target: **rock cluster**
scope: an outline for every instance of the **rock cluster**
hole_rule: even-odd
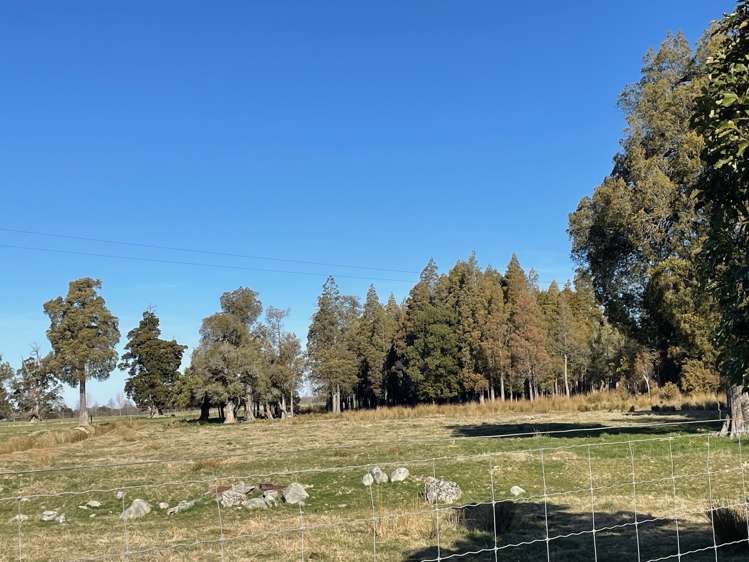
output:
[[[397,468],[391,472],[390,477],[378,466],[376,466],[362,477],[362,484],[367,487],[368,487],[374,484],[384,484],[388,482],[402,482],[406,480],[410,474],[407,468],[403,467]]]

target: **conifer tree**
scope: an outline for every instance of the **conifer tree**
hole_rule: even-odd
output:
[[[81,426],[89,426],[89,421],[86,402],[86,381],[92,378],[100,380],[107,379],[117,363],[117,354],[115,348],[120,336],[117,318],[111,314],[107,308],[104,299],[96,292],[101,286],[100,281],[88,278],[83,278],[71,282],[66,296],[57,298],[45,303],[44,310],[50,320],[50,326],[47,333],[52,349],[48,364],[59,380],[79,388],[79,422]]]
[[[125,384],[125,391],[128,397],[132,399],[138,407],[148,411],[151,416],[163,414],[165,408],[174,403],[175,391],[179,376],[179,369],[186,346],[180,345],[174,340],[169,341],[161,339],[160,322],[158,317],[152,310],[147,310],[143,314],[139,325],[128,333],[128,341],[119,368],[128,371],[128,377]]]

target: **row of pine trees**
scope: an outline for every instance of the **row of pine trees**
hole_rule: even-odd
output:
[[[326,281],[308,332],[307,354],[310,382],[334,412],[385,405],[519,399],[534,400],[541,395],[566,395],[622,385],[632,391],[648,389],[656,374],[648,351],[624,336],[605,320],[587,278],[581,275],[561,289],[555,281],[542,290],[533,271],[526,273],[514,255],[504,274],[490,267],[482,270],[473,256],[457,263],[445,274],[439,274],[435,263],[430,260],[402,305],[392,296],[382,305],[374,287],[370,287],[362,306],[356,297],[342,295],[332,277]]]

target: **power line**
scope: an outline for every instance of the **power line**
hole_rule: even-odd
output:
[[[216,264],[201,262],[185,261],[120,255],[51,248],[47,248],[8,244],[0,244],[0,248],[51,253],[77,255],[82,256],[152,263],[226,269],[233,270],[288,274],[318,277],[325,277],[328,273],[319,273],[304,271],[253,267],[225,264]],[[378,281],[404,283],[412,283],[413,280],[364,276],[344,274],[338,274],[334,277],[370,281]]]
[[[250,259],[329,267],[411,274],[417,274],[420,272],[408,270],[335,263],[256,255],[245,254],[212,250],[207,250],[173,246],[96,238],[84,236],[55,233],[0,227],[0,231],[12,233],[82,241],[162,250],[237,258]]]

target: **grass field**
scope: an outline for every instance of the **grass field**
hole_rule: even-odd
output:
[[[705,409],[666,413],[589,411],[529,413],[476,406],[461,408],[386,411],[341,416],[311,415],[231,426],[196,423],[185,417],[154,419],[99,419],[93,435],[82,434],[69,420],[40,425],[0,423],[0,560],[19,560],[132,559],[147,560],[243,560],[416,561],[480,551],[457,560],[547,560],[547,535],[550,559],[563,561],[594,560],[594,542],[598,560],[649,560],[694,551],[682,560],[716,560],[712,527],[706,512],[712,498],[714,504],[733,505],[745,501],[739,443],[714,436],[716,412]],[[310,496],[302,510],[288,504],[261,511],[219,507],[214,491],[238,483],[284,485],[295,481],[306,485]],[[457,504],[469,507],[431,506],[423,500],[423,478],[433,475],[458,482],[464,494]],[[363,487],[361,477],[376,464],[388,471],[403,465],[412,473],[406,482]],[[118,515],[135,497],[149,501],[155,508],[148,516],[123,524]],[[718,560],[748,560],[747,542],[717,549]],[[155,506],[161,501],[174,505],[181,500],[198,500],[194,508],[169,517]],[[66,514],[65,524],[38,521],[44,509]],[[78,507],[91,499],[102,503],[101,508],[85,510]],[[513,485],[526,491],[516,498],[509,493]],[[12,518],[20,513],[30,518],[20,524]],[[118,489],[127,492],[124,501],[114,497]]]

